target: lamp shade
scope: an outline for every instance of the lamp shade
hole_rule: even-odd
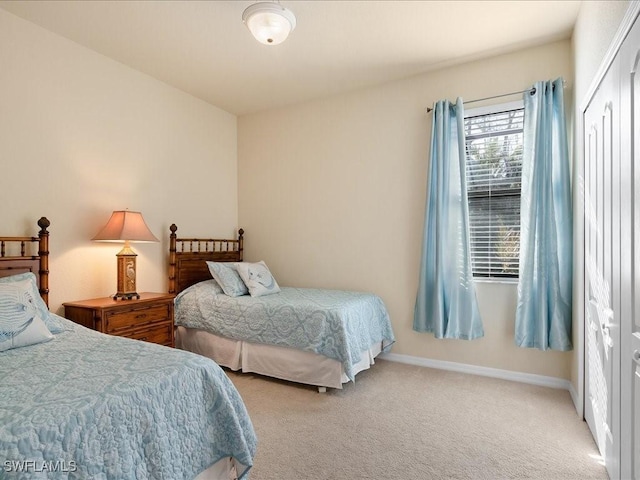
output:
[[[242,20],[253,35],[259,42],[268,45],[276,45],[284,42],[290,33],[296,27],[296,18],[292,11],[276,3],[270,2],[258,2],[245,9],[242,16]]]
[[[106,225],[102,229],[92,240],[96,241],[131,242],[158,242],[159,240],[155,237],[146,224],[140,212],[125,210],[123,211],[114,211]]]

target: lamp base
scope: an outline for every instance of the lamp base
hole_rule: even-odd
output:
[[[123,300],[139,299],[140,297],[136,290],[136,254],[129,246],[127,241],[124,248],[116,255],[117,259],[117,292],[113,297],[114,300],[122,299]]]
[[[117,293],[112,296],[113,300],[125,300],[140,299],[140,295],[139,294],[134,292],[135,293]]]

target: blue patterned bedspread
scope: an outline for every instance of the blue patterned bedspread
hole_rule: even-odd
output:
[[[249,342],[287,347],[313,352],[340,361],[348,378],[354,380],[353,365],[359,361],[362,353],[373,345],[382,342],[385,352],[395,340],[387,310],[381,298],[373,294],[347,291],[282,287],[280,293],[257,297],[244,296],[232,297],[217,292],[211,281],[204,281],[190,287],[179,294],[175,301],[175,319],[177,325],[205,330],[220,336]]]
[[[0,479],[48,478],[57,479],[191,479],[223,457],[233,456],[241,465],[239,473],[245,475],[252,464],[256,446],[256,437],[245,407],[235,387],[215,362],[191,353],[144,342],[100,334],[59,317],[66,329],[49,342],[0,352]]]

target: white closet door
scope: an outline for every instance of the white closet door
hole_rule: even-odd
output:
[[[620,118],[620,61],[617,56],[584,113],[585,162],[584,177],[585,226],[585,393],[585,417],[600,450],[611,478],[618,478],[620,474],[620,330],[621,290],[620,286],[621,250],[620,184],[621,180],[619,140]]]
[[[623,283],[622,295],[625,300],[621,333],[621,418],[622,424],[621,477],[640,480],[640,70],[640,22],[636,21],[620,49],[621,63],[621,101],[623,119],[621,133],[621,161],[624,171],[624,175],[621,190],[623,198],[622,211],[623,219],[622,232],[625,242],[622,246],[622,256],[631,260],[623,265],[622,275]]]
[[[636,19],[584,114],[585,163],[584,176],[585,231],[585,417],[602,455],[611,478],[640,480],[640,23]]]

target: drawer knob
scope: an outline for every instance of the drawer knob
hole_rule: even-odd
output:
[[[134,318],[139,319],[144,318],[148,315],[146,313],[142,313],[135,316],[137,317]]]

